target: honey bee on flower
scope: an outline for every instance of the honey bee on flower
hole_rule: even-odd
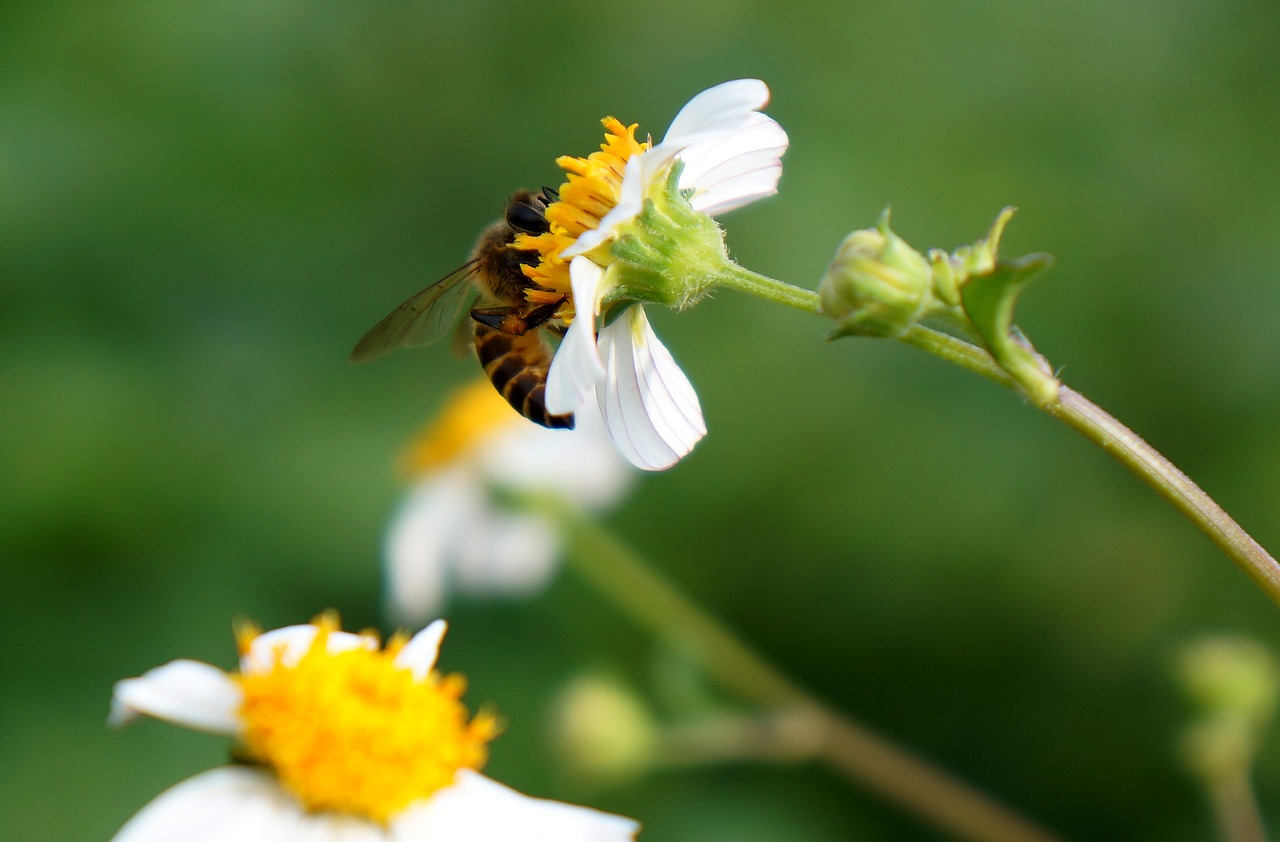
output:
[[[397,347],[424,344],[448,333],[456,318],[469,311],[477,355],[497,390],[524,416],[547,427],[572,427],[575,413],[593,394],[613,443],[632,464],[647,470],[666,470],[688,454],[707,431],[693,385],[651,329],[642,304],[648,302],[681,308],[693,305],[717,285],[733,285],[741,270],[727,258],[722,232],[711,217],[775,194],[788,138],[778,123],[758,111],[768,102],[768,87],[760,80],[744,79],[721,84],[696,95],[679,112],[659,144],[636,139],[637,126],[606,117],[604,144],[585,158],[565,156],[556,161],[568,176],[561,188],[514,194],[503,219],[485,231],[466,265],[401,304],[364,336],[351,354],[355,362],[373,359]],[[548,338],[563,337],[554,350]]]

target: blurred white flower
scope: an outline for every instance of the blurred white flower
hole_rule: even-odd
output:
[[[237,738],[248,765],[227,766],[204,772],[166,791],[137,813],[114,837],[114,842],[525,842],[612,842],[634,839],[638,823],[622,817],[523,795],[478,774],[497,726],[491,713],[471,717],[459,700],[466,683],[459,675],[442,676],[433,669],[446,624],[438,620],[412,638],[393,637],[383,649],[375,636],[338,631],[336,619],[323,616],[311,624],[241,634],[240,671],[230,674],[204,663],[180,659],[115,685],[110,721],[120,725],[142,715]]]
[[[762,81],[742,78],[702,91],[681,109],[659,145],[635,141],[635,128],[607,117],[605,143],[587,158],[563,157],[558,162],[570,175],[546,213],[551,232],[518,238],[517,246],[539,252],[540,263],[528,271],[550,299],[571,295],[561,318],[571,323],[551,365],[545,393],[547,410],[557,415],[577,411],[593,392],[614,445],[635,465],[648,471],[669,468],[686,455],[707,432],[700,405],[690,382],[651,328],[641,302],[650,301],[677,307],[690,306],[717,284],[717,274],[727,262],[720,230],[711,217],[775,194],[788,137],[778,123],[757,111],[767,103],[770,91]],[[597,335],[597,323],[603,311],[610,313]],[[674,183],[668,183],[678,162],[681,169]]]
[[[578,413],[575,430],[549,429],[528,423],[512,410],[486,379],[459,390],[404,456],[404,471],[412,477],[407,495],[388,527],[384,545],[387,608],[396,622],[414,625],[438,614],[451,592],[480,596],[526,596],[544,587],[555,571],[562,541],[555,525],[540,515],[505,505],[495,492],[502,489],[558,495],[564,502],[588,510],[600,510],[617,502],[636,477],[612,447],[597,413],[592,409]]]

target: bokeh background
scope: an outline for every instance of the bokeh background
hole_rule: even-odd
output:
[[[406,295],[458,264],[511,189],[556,182],[555,156],[594,149],[600,116],[612,113],[657,135],[693,92],[740,75],[766,79],[792,142],[779,196],[726,219],[735,258],[763,273],[812,287],[841,237],[893,204],[896,228],[918,247],[951,247],[980,237],[1003,204],[1019,205],[1005,252],[1052,251],[1059,263],[1025,295],[1018,321],[1067,380],[1146,436],[1216,496],[1265,546],[1280,546],[1280,7],[1270,0],[1207,2],[767,2],[704,0],[639,4],[275,0],[75,2],[9,2],[0,14],[0,570],[0,795],[6,839],[104,839],[160,790],[225,758],[224,741],[152,722],[114,733],[103,726],[112,682],[181,655],[232,666],[231,619],[246,615],[272,628],[335,606],[350,627],[380,626],[379,536],[400,492],[391,464],[403,442],[474,369],[441,349],[398,354],[373,366],[349,367],[345,354],[363,331]],[[609,523],[684,589],[812,691],[1075,839],[1202,840],[1213,833],[1200,793],[1178,768],[1174,743],[1187,714],[1169,679],[1172,654],[1189,636],[1229,629],[1275,644],[1280,616],[1255,587],[1149,490],[1078,436],[991,384],[900,344],[867,340],[824,344],[819,320],[726,292],[688,314],[657,313],[657,328],[698,388],[712,433],[683,465],[645,480]],[[541,597],[516,603],[456,602],[443,666],[469,674],[472,701],[491,700],[510,720],[487,771],[518,788],[640,816],[652,842],[943,838],[817,767],[749,764],[658,774],[622,787],[590,787],[563,775],[544,728],[556,691],[582,669],[608,669],[646,691],[654,670],[651,640],[567,572]],[[1257,775],[1263,809],[1280,824],[1280,743],[1268,742]]]

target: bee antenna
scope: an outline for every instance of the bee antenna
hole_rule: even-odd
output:
[[[542,189],[544,196],[550,200],[555,201],[559,199],[559,193],[557,189],[549,186],[544,186]]]

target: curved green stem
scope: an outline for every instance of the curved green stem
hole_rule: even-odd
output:
[[[1064,386],[1058,402],[1046,410],[1083,434],[1131,469],[1187,517],[1264,590],[1275,601],[1280,605],[1280,564],[1237,523],[1206,493],[1179,469],[1135,433],[1078,393]]]
[[[1276,602],[1280,605],[1280,564],[1195,483],[1147,442],[1112,416],[1072,389],[1062,385],[1057,401],[1043,408],[1046,412],[1079,432],[1122,463],[1160,494],[1207,536]],[[1000,369],[985,351],[959,339],[917,326],[902,338],[907,342],[1012,388],[1017,388],[1012,379]]]
[[[547,499],[528,501],[558,520],[568,537],[570,563],[587,582],[656,638],[699,663],[716,682],[739,697],[772,708],[799,712],[819,736],[810,735],[803,740],[811,752],[835,771],[894,802],[939,829],[973,842],[1053,842],[1058,838],[961,781],[903,749],[859,723],[826,707],[748,646],[660,576],[633,551],[607,531],[566,506]]]
[[[1125,425],[1075,391],[1063,385],[1056,401],[1037,406],[1082,434],[1135,473],[1183,514],[1264,590],[1276,603],[1280,605],[1280,564],[1209,496],[1171,462]],[[984,349],[952,336],[917,325],[899,339],[1019,392],[1019,385]],[[810,313],[822,314],[817,294],[737,267],[724,280],[723,285]]]

